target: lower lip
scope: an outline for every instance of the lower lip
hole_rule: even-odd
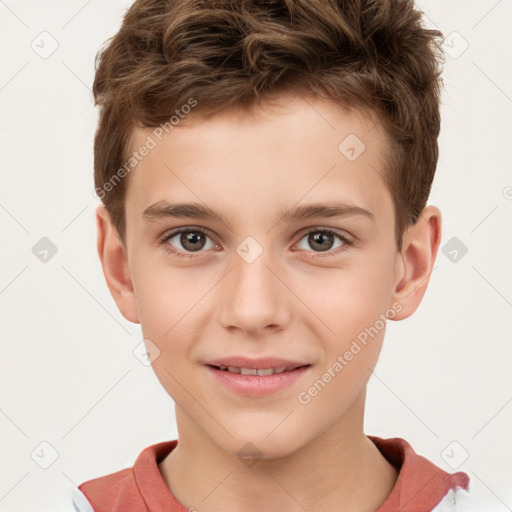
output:
[[[275,374],[266,376],[255,375],[245,375],[233,373],[225,370],[220,370],[211,366],[207,366],[208,369],[223,385],[239,394],[250,396],[263,396],[275,393],[292,385],[309,370],[309,366],[300,367],[293,370],[283,372],[279,374]]]

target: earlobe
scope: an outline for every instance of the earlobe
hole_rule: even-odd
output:
[[[401,310],[395,315],[394,320],[401,320],[407,318],[414,313],[420,304],[426,291],[434,265],[441,238],[441,211],[436,207],[431,205],[424,208],[415,224],[410,226],[404,235],[402,249],[398,256],[397,267],[397,280],[391,302],[401,304]]]
[[[122,315],[131,322],[135,323],[139,323],[138,314],[133,285],[131,280],[130,271],[124,247],[104,205],[100,204],[96,209],[97,231],[97,248],[107,285]]]

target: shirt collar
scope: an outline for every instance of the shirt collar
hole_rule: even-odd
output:
[[[416,454],[410,444],[402,438],[393,438],[385,439],[375,436],[367,436],[376,446],[382,454],[399,472],[396,483],[387,499],[376,512],[430,512],[440,502],[450,489],[461,487],[468,490],[469,478],[463,471],[452,474],[446,472],[435,465],[423,456]],[[178,440],[173,440],[152,445],[142,451],[133,466],[134,480],[149,510],[153,512],[168,512],[172,510],[178,512],[186,512],[186,508],[177,501],[167,486],[159,470],[158,465],[165,456],[177,446]]]
[[[446,472],[424,457],[416,453],[408,442],[401,438],[393,438],[385,439],[374,436],[367,436],[377,447],[384,457],[399,470],[398,478],[389,496],[377,511],[378,512],[431,512],[451,489],[461,487],[468,490],[469,478],[463,471],[452,474]]]

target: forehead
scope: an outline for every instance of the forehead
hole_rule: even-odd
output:
[[[267,103],[248,111],[234,108],[205,119],[192,115],[175,125],[156,129],[135,129],[132,139],[132,150],[136,151],[144,146],[151,146],[131,174],[126,199],[127,220],[130,215],[140,215],[148,206],[163,200],[203,202],[214,208],[219,207],[229,215],[230,210],[262,215],[276,213],[270,211],[271,207],[283,209],[299,202],[319,202],[334,198],[370,209],[390,207],[391,201],[383,179],[388,145],[385,133],[374,115],[354,109],[348,111],[329,101],[296,96],[285,96],[271,103]]]

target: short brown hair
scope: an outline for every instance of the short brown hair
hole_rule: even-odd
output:
[[[377,115],[390,143],[384,178],[394,201],[396,242],[400,251],[404,229],[416,221],[427,201],[437,165],[440,122],[441,64],[444,60],[441,31],[426,29],[422,24],[422,15],[410,0],[136,0],[126,13],[119,31],[105,43],[96,56],[96,74],[93,86],[94,99],[100,110],[94,145],[94,171],[95,185],[123,242],[126,236],[124,200],[128,180],[119,171],[130,156],[131,136],[135,127],[155,128],[169,121],[171,115],[192,99],[198,105],[193,112],[206,118],[227,107],[246,108],[276,94],[297,91],[327,98],[344,107],[359,107]]]

